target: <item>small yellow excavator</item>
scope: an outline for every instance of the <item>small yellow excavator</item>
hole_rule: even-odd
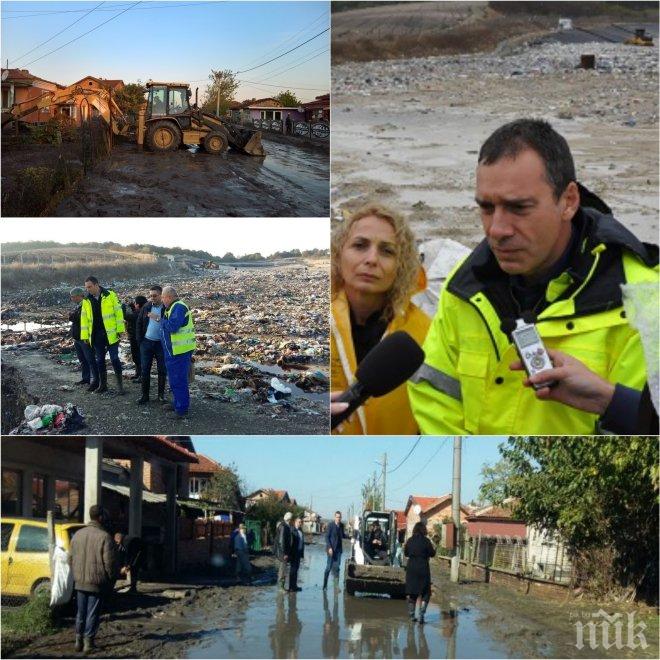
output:
[[[36,110],[58,104],[80,104],[86,98],[88,108],[93,108],[111,129],[114,135],[131,136],[134,128],[137,144],[142,149],[145,143],[149,149],[156,152],[174,151],[182,145],[201,145],[209,154],[221,154],[230,147],[245,154],[264,157],[265,153],[261,141],[261,132],[235,125],[223,119],[199,110],[196,97],[194,107],[190,106],[191,91],[187,83],[148,81],[147,86],[147,100],[138,113],[137,125],[132,127],[106,88],[89,81],[88,86],[73,85],[55,92],[47,92],[36,98],[16,104],[10,110],[2,115],[2,127],[12,121],[17,121]]]

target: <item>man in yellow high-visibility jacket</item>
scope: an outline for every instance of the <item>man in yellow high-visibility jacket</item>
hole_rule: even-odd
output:
[[[118,393],[124,394],[122,375],[122,367],[118,352],[120,334],[125,330],[123,310],[117,294],[113,291],[100,286],[97,277],[89,276],[85,281],[87,295],[82,302],[80,323],[81,323],[80,335],[82,341],[86,341],[93,348],[98,369],[99,381],[91,383],[88,390],[97,393],[107,392],[106,352],[108,351],[116,378]]]
[[[574,163],[567,141],[544,121],[523,118],[500,127],[484,143],[479,153],[476,177],[476,198],[486,239],[449,275],[440,296],[438,310],[424,343],[425,362],[409,383],[410,406],[422,432],[435,435],[480,434],[578,435],[598,432],[601,428],[619,434],[633,434],[648,374],[639,334],[628,322],[622,303],[622,283],[658,282],[658,246],[641,242],[615,218],[605,203],[577,182]],[[564,364],[563,371],[552,370],[557,384],[534,391],[522,374],[510,333],[520,318],[534,323],[557,368]],[[597,390],[588,402],[581,401],[567,391],[576,384],[564,374],[567,357],[581,362],[597,378]]]
[[[190,403],[188,377],[192,359],[196,346],[194,326],[191,311],[183,301],[179,300],[175,289],[169,285],[162,289],[162,301],[165,307],[162,317],[152,312],[148,312],[148,318],[160,324],[161,337],[168,380],[173,397],[173,404],[165,403],[163,408],[173,411],[169,416],[175,419],[182,419],[187,415]]]

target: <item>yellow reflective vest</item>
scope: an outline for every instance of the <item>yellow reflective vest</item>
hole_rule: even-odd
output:
[[[341,425],[341,433],[345,435],[370,434],[415,434],[419,431],[410,409],[405,383],[388,394],[381,397],[368,399],[350,418]],[[357,368],[355,351],[351,331],[349,303],[343,290],[334,297],[332,304],[331,329],[331,391],[345,391],[355,380],[354,375]],[[430,322],[429,317],[410,301],[404,312],[397,315],[389,324],[384,335],[400,330],[407,331],[421,346],[426,335]]]
[[[171,350],[173,355],[179,355],[196,350],[196,343],[194,327],[191,310],[183,302],[177,300],[164,312],[164,316],[168,319],[177,306],[181,306],[184,310],[186,322],[178,331],[169,333],[171,344]]]
[[[125,331],[124,317],[122,307],[118,297],[114,291],[105,289],[101,287],[100,297],[102,318],[109,345],[115,344],[119,339],[119,334]],[[81,340],[86,341],[91,344],[93,332],[93,314],[91,301],[89,296],[83,299],[81,306],[81,329],[80,336]]]
[[[533,388],[523,387],[524,372],[510,371],[509,366],[518,357],[505,328],[521,310],[511,309],[514,302],[507,277],[500,269],[484,241],[449,277],[441,293],[438,310],[424,344],[425,362],[409,383],[411,406],[422,433],[435,435],[490,434],[591,434],[597,431],[598,416],[555,402],[537,400]],[[588,208],[579,211],[573,222],[578,233],[575,250],[565,271],[548,284],[545,295],[547,304],[536,318],[537,329],[546,346],[572,355],[605,380],[641,390],[648,377],[639,333],[628,323],[622,304],[621,283],[658,282],[658,247],[641,243],[610,215]]]

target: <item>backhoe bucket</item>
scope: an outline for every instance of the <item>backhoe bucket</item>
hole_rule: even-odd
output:
[[[242,151],[249,155],[256,156],[265,156],[266,153],[262,145],[261,138],[261,131],[255,131],[247,141],[243,147]]]

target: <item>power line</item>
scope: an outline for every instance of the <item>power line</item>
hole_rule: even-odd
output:
[[[60,50],[70,44],[87,35],[120,16],[131,9],[130,7],[125,9],[118,14],[110,18],[102,23],[82,34],[59,47],[34,60],[23,65],[22,66],[26,67],[46,57],[51,54]],[[140,3],[141,0],[137,1],[131,6],[133,7]]]
[[[322,50],[309,58],[298,63],[294,65],[279,71],[273,73],[265,80],[271,80],[275,77],[282,74],[287,72],[304,64],[329,51],[330,49],[327,47]]]
[[[421,435],[419,436],[418,436],[417,440],[411,449],[401,462],[394,468],[393,469],[388,471],[390,474],[394,472],[401,467],[410,456],[411,456],[415,449],[418,445],[421,439]]]
[[[39,44],[19,57],[11,60],[12,64],[20,60],[28,54],[36,50],[50,41],[61,34],[86,17],[104,4],[104,2],[101,2],[95,7],[90,10],[82,16],[77,19],[72,23],[45,41]]]
[[[283,45],[292,41],[300,35],[310,30],[312,26],[325,16],[327,16],[327,11],[325,11],[305,27],[298,31],[293,36],[289,37],[278,44],[264,53],[255,58],[251,60],[247,63],[248,66],[254,62],[275,52]]]
[[[445,438],[436,451],[429,459],[419,471],[407,482],[398,488],[395,489],[391,492],[397,492],[401,490],[407,486],[419,476],[428,466],[431,462],[444,446],[449,438]]]
[[[3,20],[21,18],[28,18],[38,16],[47,16],[59,14],[74,13],[80,13],[87,10],[44,10],[38,13],[34,13],[11,16],[5,16],[4,14],[9,11],[16,12],[34,12],[37,10],[3,10]],[[164,9],[188,7],[213,4],[206,2],[194,2],[181,4],[168,3],[164,5],[150,6],[145,6],[137,8],[136,10],[145,10]],[[125,5],[130,3],[121,3],[112,8],[98,10],[98,11],[109,12],[118,10],[121,5]],[[134,10],[133,6],[128,9]]]
[[[258,65],[244,70],[236,71],[237,74],[248,72],[256,69],[261,67],[286,55],[294,51],[318,37],[326,32],[327,32],[331,29],[329,27],[324,30],[318,33],[309,39],[304,42],[280,55]]]

